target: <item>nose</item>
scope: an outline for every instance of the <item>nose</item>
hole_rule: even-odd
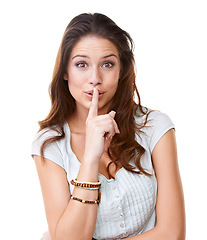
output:
[[[102,83],[102,79],[101,75],[99,71],[99,69],[95,68],[91,70],[91,73],[89,77],[89,83],[93,85],[94,86],[95,86]]]

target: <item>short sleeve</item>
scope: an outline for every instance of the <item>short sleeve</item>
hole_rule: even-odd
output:
[[[54,131],[49,129],[45,129],[36,134],[32,144],[32,148],[31,153],[32,157],[35,155],[41,156],[40,151],[41,147],[45,140],[46,140],[58,134]],[[54,142],[52,143],[47,145],[44,150],[44,158],[45,158],[52,161],[53,162],[64,168],[63,160],[63,156],[60,149],[58,142]]]
[[[171,129],[175,129],[175,127],[169,116],[164,113],[157,111],[152,111],[149,115],[148,122],[147,126],[148,126],[146,131],[148,136],[148,139],[149,149],[151,153],[158,142],[162,137],[165,133]]]
[[[147,148],[151,154],[155,146],[164,134],[171,129],[175,129],[175,127],[173,123],[170,118],[166,114],[159,111],[150,111],[149,109],[150,112],[147,119],[147,124],[142,128],[143,134],[141,134],[144,145],[145,148]],[[145,120],[145,116],[142,116],[139,120],[139,124],[141,121],[141,123]]]

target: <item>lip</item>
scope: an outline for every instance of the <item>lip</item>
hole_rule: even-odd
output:
[[[88,90],[86,91],[83,92],[90,94],[93,94],[94,90]],[[105,93],[104,91],[100,91],[97,89],[99,93],[99,95]]]
[[[87,90],[89,91],[84,91],[85,96],[86,96],[91,100],[93,96],[93,90]],[[100,91],[99,92],[99,101],[102,97],[103,99],[103,97],[105,93],[106,92]]]

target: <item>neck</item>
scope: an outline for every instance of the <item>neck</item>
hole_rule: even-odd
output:
[[[86,123],[87,115],[88,117],[88,112],[87,108],[85,111],[79,111],[77,108],[73,115],[69,120],[68,122],[71,132],[75,133],[84,134],[85,134]]]

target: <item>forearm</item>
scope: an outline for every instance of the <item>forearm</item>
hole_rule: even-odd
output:
[[[156,227],[154,228],[153,229],[138,235],[131,237],[127,238],[127,240],[153,240],[151,239],[156,240],[162,240],[162,239],[164,240],[163,236],[162,235],[160,231]],[[165,240],[168,240],[166,238]]]
[[[157,226],[151,230],[148,231],[138,235],[131,237],[125,239],[132,240],[167,240],[185,240],[185,234],[183,230],[183,232],[175,230],[175,231],[165,228],[157,227]]]
[[[79,202],[74,200],[70,200],[57,226],[56,231],[56,236],[53,240],[68,240],[73,239],[77,240],[82,239],[86,240],[89,239],[91,240],[94,232],[96,222],[97,214],[97,204],[87,204]],[[77,178],[78,180],[84,182],[98,182],[98,165],[93,162],[88,162],[86,163],[83,159]],[[75,187],[72,195],[81,199],[95,201],[98,197],[98,190],[88,190],[77,187]]]

